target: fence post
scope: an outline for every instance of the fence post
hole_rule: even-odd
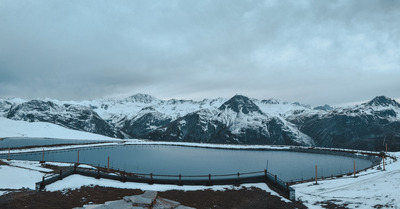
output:
[[[100,179],[100,170],[101,169],[97,168],[97,179]]]
[[[235,186],[240,186],[240,174],[238,171],[237,176],[237,178]]]
[[[59,175],[59,180],[62,180],[62,170],[60,170],[60,175],[59,173],[60,177]]]
[[[274,175],[275,183],[276,185],[277,183],[277,175]]]
[[[181,177],[181,174],[179,174],[179,180],[178,185],[180,186],[184,185],[182,183]]]
[[[125,184],[126,180],[125,173],[121,173],[120,171],[121,176],[122,174],[121,182],[124,182]]]
[[[40,190],[42,190],[45,186],[45,182],[44,184],[45,178],[46,177],[42,176],[42,182],[40,186]]]
[[[354,177],[356,177],[356,168],[355,159],[354,162]]]
[[[42,151],[42,161],[39,162],[41,163],[45,163],[44,158],[44,148]]]
[[[383,162],[383,171],[385,171],[385,160],[384,156],[382,156]]]
[[[316,176],[315,181],[316,179],[315,185],[319,184],[318,183],[317,170],[317,165],[315,165],[315,174]]]
[[[150,173],[150,183],[148,184],[153,184],[153,175],[154,174]]]
[[[111,172],[109,170],[109,166],[110,158],[108,155],[108,161],[107,168],[107,172]]]
[[[77,163],[79,166],[79,150],[78,148],[77,155]]]

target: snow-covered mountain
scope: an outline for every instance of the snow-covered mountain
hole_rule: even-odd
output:
[[[295,126],[277,117],[272,116],[262,112],[258,106],[250,99],[244,96],[236,95],[224,103],[217,109],[210,110],[204,109],[191,113],[177,119],[172,122],[149,133],[150,139],[172,141],[180,141],[208,143],[269,144],[305,145],[310,146],[314,144],[312,139],[298,131]]]
[[[31,101],[25,102],[11,106],[5,115],[9,119],[26,121],[31,122],[48,122],[72,129],[77,130],[100,134],[107,136],[122,138],[123,134],[101,118],[98,114],[88,107],[77,105],[68,104],[58,105],[50,101],[32,100]]]
[[[318,146],[332,147],[355,148],[373,150],[384,150],[386,143],[391,150],[400,150],[400,104],[390,98],[383,96],[378,96],[368,102],[358,105],[342,108],[335,108],[329,111],[311,112],[303,112],[289,116],[287,120],[297,125],[298,129],[312,138]]]
[[[328,105],[313,107],[295,102],[291,103],[274,99],[258,100],[239,95],[229,98],[205,99],[201,101],[185,100],[161,100],[146,94],[138,94],[125,98],[113,98],[85,101],[61,101],[49,99],[40,99],[29,101],[16,98],[0,99],[0,116],[15,120],[22,120],[32,122],[40,121],[54,123],[72,129],[90,132],[118,138],[141,138],[162,141],[179,141],[209,143],[258,144],[279,144],[357,148],[381,150],[383,145],[387,143],[392,150],[400,150],[400,104],[394,100],[383,96],[377,97],[368,102],[356,106],[334,108]]]

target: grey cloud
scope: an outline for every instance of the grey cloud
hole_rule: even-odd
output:
[[[0,84],[4,87],[0,91],[0,96],[43,97],[54,97],[60,99],[83,99],[101,97],[114,94],[144,92],[162,98],[174,97],[196,99],[207,97],[227,97],[240,93],[258,98],[276,98],[292,101],[296,100],[315,105],[326,103],[334,104],[368,99],[379,94],[400,98],[400,84],[393,79],[400,76],[400,26],[399,1],[211,1],[54,1],[40,0],[34,1],[0,0]]]

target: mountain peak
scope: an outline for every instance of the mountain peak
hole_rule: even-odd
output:
[[[370,101],[366,103],[369,106],[381,106],[385,107],[390,106],[400,107],[400,104],[393,99],[390,98],[385,96],[378,96],[376,97]]]
[[[333,109],[334,108],[327,104],[324,104],[326,105],[314,107],[315,110],[319,110],[328,111]]]
[[[155,100],[156,100],[158,99],[152,96],[147,94],[138,93],[136,94],[131,96],[126,99],[126,100],[134,102],[146,103],[150,103]]]
[[[242,112],[245,114],[247,114],[253,112],[257,112],[261,114],[262,114],[262,112],[259,108],[252,100],[247,97],[240,95],[236,95],[224,103],[219,107],[219,110],[224,110],[228,108],[233,110],[233,111],[237,113]]]
[[[277,100],[272,98],[269,99],[260,101],[262,102],[260,103],[269,104],[279,104],[281,103]]]

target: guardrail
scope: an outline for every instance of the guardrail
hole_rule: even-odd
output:
[[[364,155],[373,156],[384,157],[386,158],[387,157],[397,160],[397,159],[395,156],[383,151],[378,151],[358,150],[352,149],[336,148],[316,147],[311,147],[295,146],[291,146],[287,148],[290,150],[308,150],[313,151],[311,150],[327,151],[332,152],[347,153]]]
[[[73,174],[77,174],[85,176],[99,179],[101,178],[115,180],[123,182],[132,182],[154,184],[173,184],[182,186],[185,185],[204,185],[208,186],[217,185],[238,185],[246,183],[269,183],[275,185],[280,190],[291,200],[295,200],[295,190],[287,183],[277,177],[277,175],[270,174],[267,170],[261,171],[231,174],[215,175],[172,175],[133,173],[115,171],[115,170],[110,173],[107,168],[98,167],[94,169],[81,168],[76,165],[63,172],[47,177],[43,176],[42,181],[36,183],[35,187],[37,191],[44,189],[46,185],[48,185]]]

